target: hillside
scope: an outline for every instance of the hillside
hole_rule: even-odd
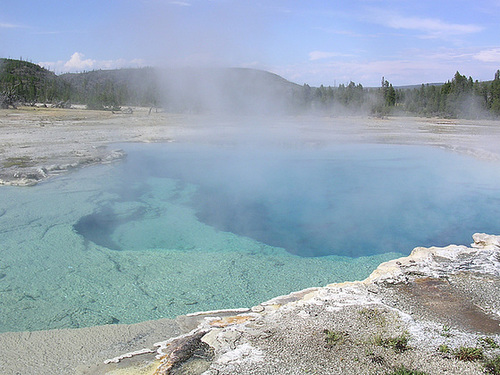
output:
[[[75,102],[86,103],[91,107],[127,105],[160,106],[172,111],[193,112],[261,112],[265,113],[290,109],[294,98],[300,96],[302,87],[288,81],[277,75],[268,72],[251,69],[233,68],[179,68],[175,69],[142,68],[136,69],[101,70],[75,74],[64,74],[59,77],[71,85],[73,91],[72,98]]]
[[[87,72],[63,74],[59,76],[31,62],[1,58],[0,63],[0,91],[3,107],[13,106],[17,103],[54,103],[62,101],[68,101],[75,104],[85,104],[90,109],[104,109],[127,105],[161,107],[173,112],[202,112],[269,113],[290,111],[303,103],[303,88],[275,74],[254,69],[234,68],[177,68],[161,69],[149,67],[136,69],[99,70]]]
[[[0,101],[4,106],[9,105],[14,105],[16,101],[20,101],[28,103],[41,102],[50,102],[69,99],[70,93],[70,86],[60,79],[52,72],[37,65],[30,62],[19,60],[0,58],[0,97]]]

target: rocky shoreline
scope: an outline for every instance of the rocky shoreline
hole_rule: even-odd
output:
[[[403,367],[429,374],[484,374],[484,363],[500,354],[500,237],[476,233],[471,247],[451,245],[443,248],[417,248],[407,257],[384,263],[364,281],[334,284],[321,288],[313,288],[276,298],[233,316],[229,312],[198,314],[199,325],[188,333],[157,343],[152,347],[108,360],[102,365],[81,372],[85,374],[106,374],[121,369],[125,373],[140,373],[139,368],[150,369],[141,373],[170,374],[301,374],[305,373],[384,374]],[[462,360],[458,354],[461,348],[477,348],[484,359]]]
[[[154,374],[302,374],[306,373],[391,374],[397,368],[419,370],[426,374],[484,374],[486,363],[500,355],[500,323],[500,236],[475,234],[471,247],[451,245],[443,248],[416,248],[410,256],[381,264],[366,280],[313,288],[278,297],[248,309],[202,313],[131,325],[114,325],[70,330],[0,333],[0,372],[4,374]],[[140,109],[130,115],[88,111],[78,109],[62,110],[25,108],[20,110],[1,110],[0,184],[20,186],[32,185],[75,168],[122,159],[127,155],[110,145],[122,142],[215,141],[234,142],[236,134],[240,134],[232,119],[208,118],[194,115],[152,114]],[[318,118],[275,119],[276,138],[271,137],[273,142],[296,142],[296,139],[281,139],[283,127],[292,122],[302,145],[316,145],[331,142],[370,142],[433,145],[487,159],[497,159],[500,129],[498,121],[418,119],[342,119]],[[460,359],[461,348],[482,353],[482,359],[466,361]]]

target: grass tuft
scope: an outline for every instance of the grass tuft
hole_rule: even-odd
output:
[[[441,334],[440,332],[441,336],[446,337],[450,337],[453,335],[450,332],[451,329],[452,328],[446,325],[444,325]]]
[[[443,353],[450,353],[451,350],[450,349],[448,345],[444,344],[443,344],[438,347],[438,352]]]
[[[378,335],[375,339],[375,345],[382,346],[388,348],[392,348],[395,352],[401,353],[409,349],[408,343],[409,339],[408,335],[406,333],[395,337],[385,338],[385,339]]]
[[[399,367],[394,369],[392,372],[388,373],[385,374],[387,375],[428,375],[424,372],[409,369],[402,365],[402,366]]]
[[[334,331],[326,329],[322,332],[326,335],[325,340],[328,346],[332,346],[341,343],[343,343],[347,334],[343,332],[339,331]]]
[[[480,360],[484,358],[483,350],[482,348],[474,347],[460,347],[453,352],[454,357],[460,360],[465,361],[473,361]]]
[[[483,337],[478,339],[479,343],[484,347],[494,349],[500,348],[500,345],[491,337]]]
[[[484,365],[487,374],[500,375],[500,355],[498,356],[485,362]]]

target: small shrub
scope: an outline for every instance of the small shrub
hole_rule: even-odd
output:
[[[479,360],[484,358],[483,352],[483,348],[471,347],[459,347],[461,348],[454,350],[453,355],[458,359],[464,361],[474,361]]]
[[[400,353],[405,351],[409,349],[408,343],[409,339],[409,338],[407,334],[403,334],[398,336],[384,339],[380,336],[375,337],[375,344],[381,346],[388,348],[392,348],[395,351]]]
[[[411,370],[402,365],[401,367],[396,368],[391,372],[390,373],[386,373],[386,375],[428,375],[424,372],[423,372],[415,370]]]
[[[343,343],[345,339],[346,334],[344,332],[338,331],[333,331],[326,329],[323,331],[326,335],[325,340],[328,346],[336,345],[338,343]]]
[[[438,351],[441,353],[449,353],[450,351],[450,347],[449,349],[448,345],[443,344],[438,347]]]
[[[382,365],[386,364],[384,363],[386,362],[384,357],[380,355],[372,355],[371,357],[371,361],[374,363]]]
[[[445,325],[444,325],[441,333],[440,334],[441,336],[446,337],[450,337],[453,335],[450,332],[451,328],[449,326]]]
[[[482,337],[484,338],[479,338],[479,343],[484,347],[494,349],[500,348],[500,346],[493,338],[489,337]]]
[[[488,374],[499,375],[500,375],[500,356],[498,356],[493,359],[486,361],[484,364],[485,369]]]

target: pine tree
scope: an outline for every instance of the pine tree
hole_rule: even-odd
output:
[[[496,115],[500,115],[500,70],[496,71],[494,80],[491,83],[489,92],[490,102],[490,109],[492,113]]]

